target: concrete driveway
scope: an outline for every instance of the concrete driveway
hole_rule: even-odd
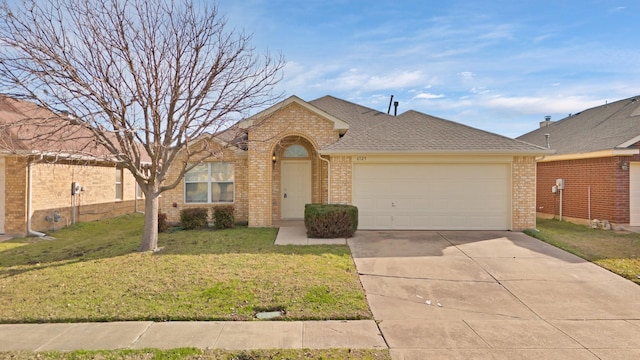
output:
[[[640,286],[570,254],[518,232],[416,231],[389,232],[360,231],[348,242],[372,311],[394,359],[640,359]]]

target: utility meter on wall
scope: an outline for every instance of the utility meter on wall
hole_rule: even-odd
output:
[[[82,189],[82,188],[79,182],[72,182],[71,187],[71,195],[74,195],[79,194]]]
[[[558,190],[564,190],[565,184],[564,179],[557,179],[556,182],[556,186]]]

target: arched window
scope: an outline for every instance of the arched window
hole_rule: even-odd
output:
[[[286,158],[305,158],[309,157],[307,149],[303,146],[299,144],[294,144],[285,149],[283,156]]]

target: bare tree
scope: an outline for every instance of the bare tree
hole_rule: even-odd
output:
[[[157,250],[157,226],[158,198],[161,193],[177,186],[183,175],[212,150],[204,146],[191,146],[197,141],[202,140],[242,119],[251,111],[274,103],[281,97],[272,90],[280,80],[284,61],[281,55],[258,54],[250,44],[251,37],[234,29],[229,30],[216,5],[209,5],[209,1],[121,0],[24,0],[17,5],[2,0],[0,10],[0,91],[15,97],[31,100],[50,110],[74,115],[61,117],[68,120],[68,125],[80,126],[90,133],[94,141],[106,150],[111,158],[132,173],[145,196],[145,222],[141,250]],[[171,166],[179,168],[180,177],[168,181],[167,172]]]

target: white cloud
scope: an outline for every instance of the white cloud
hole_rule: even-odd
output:
[[[433,99],[444,98],[445,96],[445,95],[441,93],[439,94],[425,93],[421,93],[415,96],[414,95],[414,99]]]
[[[415,86],[423,81],[424,76],[421,71],[406,71],[394,72],[382,75],[375,75],[368,72],[353,68],[341,74],[329,83],[331,87],[343,90],[351,90],[376,91],[390,89],[398,89]]]
[[[602,100],[594,100],[590,98],[579,96],[551,96],[545,97],[495,97],[486,99],[477,105],[486,108],[491,108],[504,110],[508,110],[514,113],[523,114],[537,114],[556,113],[567,114],[576,112],[603,104]]]
[[[470,92],[473,94],[486,94],[491,92],[492,91],[483,87],[478,87],[480,88],[473,87],[475,88],[470,89]]]

